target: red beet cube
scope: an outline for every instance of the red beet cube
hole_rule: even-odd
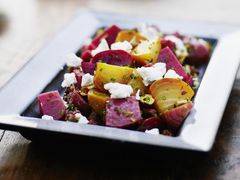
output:
[[[132,97],[121,99],[109,99],[106,106],[106,126],[124,128],[128,128],[140,123],[142,118],[141,119],[141,114],[140,110],[139,103],[136,99],[135,96],[130,96]]]
[[[169,47],[165,47],[167,48],[162,49],[159,55],[157,62],[161,62],[166,63],[166,66],[167,70],[171,69],[175,70],[178,75],[182,76],[184,81],[190,85],[192,85],[192,77],[188,74],[186,72],[181,64],[177,58],[174,54]]]
[[[99,61],[106,62],[104,63],[115,65],[122,66],[126,66],[131,64],[132,62],[132,57],[128,52],[121,50],[108,50],[99,53],[95,55],[91,61],[93,63],[97,63]]]
[[[190,102],[172,109],[168,111],[163,113],[162,116],[162,117],[164,121],[168,127],[174,130],[178,130],[190,112],[193,106],[194,105]]]
[[[39,107],[40,113],[43,115],[47,115],[51,116],[56,120],[64,119],[65,114],[66,110],[66,108],[62,99],[58,91],[53,91],[45,93],[39,95],[38,97]]]

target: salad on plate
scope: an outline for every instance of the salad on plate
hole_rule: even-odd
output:
[[[199,68],[208,63],[211,52],[211,45],[203,39],[178,33],[168,34],[161,32],[157,26],[142,24],[133,29],[122,29],[115,25],[105,28],[99,29],[93,38],[83,45],[79,54],[69,53],[66,57],[66,64],[68,71],[64,76],[61,86],[65,89],[63,97],[56,91],[47,92],[43,93],[38,96],[39,110],[43,120],[56,120],[69,121],[84,124],[98,125],[119,128],[129,129],[152,134],[161,134],[169,136],[176,136],[185,119],[194,107],[192,100],[199,85],[200,80],[199,75]]]

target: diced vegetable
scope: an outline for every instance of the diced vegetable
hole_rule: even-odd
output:
[[[138,33],[136,31],[130,30],[122,30],[124,31],[120,31],[117,36],[115,42],[120,42],[127,41],[131,43],[133,45],[131,46],[135,46],[138,45],[141,41],[146,40],[146,38],[142,36]]]
[[[178,75],[182,76],[184,81],[188,83],[190,85],[192,85],[192,80],[191,76],[188,75],[181,64],[177,58],[173,53],[169,47],[165,47],[167,48],[162,49],[157,60],[157,62],[161,62],[166,63],[166,66],[167,70],[171,69],[175,70]]]
[[[66,112],[66,108],[62,99],[58,91],[52,91],[50,92],[44,93],[39,95],[38,98],[38,99],[39,108],[41,115],[48,115],[53,117],[53,119],[58,120],[64,120],[65,112]]]
[[[77,82],[75,85],[75,87],[78,87],[76,88],[81,89],[81,84],[82,80],[83,72],[82,72],[78,69],[74,69],[73,72],[75,74]]]
[[[111,26],[103,31],[104,32],[93,39],[92,44],[94,44],[96,48],[98,46],[101,40],[101,39],[105,38],[108,43],[109,47],[112,43],[114,43],[116,38],[118,34],[121,30],[120,28],[115,25]]]
[[[159,53],[161,49],[161,45],[160,38],[154,41],[143,41],[133,50],[132,55],[134,60],[137,66],[138,65],[145,65],[149,63],[150,63],[154,64],[156,61],[158,57]]]
[[[97,65],[96,72],[94,78],[94,84],[97,89],[101,91],[106,92],[106,91],[104,88],[104,84],[106,84],[110,82],[116,82],[124,84],[126,84],[129,82],[130,78],[131,75],[134,69],[132,68],[119,66],[111,65],[104,63],[102,63],[98,62]]]
[[[209,44],[197,43],[190,43],[189,46],[189,56],[186,60],[187,63],[193,65],[197,66],[205,64],[208,62],[210,55],[210,53],[211,49]]]
[[[86,116],[90,113],[91,109],[89,105],[81,96],[77,91],[74,91],[68,94],[68,100],[69,104],[71,104],[75,106],[82,114]]]
[[[132,97],[121,99],[110,99],[107,101],[106,110],[106,126],[124,128],[129,128],[141,122],[141,114],[140,110],[139,103],[135,98],[134,96],[130,96]]]
[[[127,52],[123,50],[106,50],[108,51],[103,51],[95,55],[91,61],[92,63],[96,63],[100,61],[109,64],[120,66],[126,66],[131,64],[132,63],[132,59],[131,55]]]
[[[82,67],[82,69],[84,73],[88,73],[92,75],[94,75],[94,71],[96,66],[96,64],[89,62],[85,62],[83,61],[81,65]]]
[[[163,113],[162,116],[161,116],[168,127],[175,130],[178,130],[190,112],[193,106],[192,102],[190,102],[183,105],[182,105],[170,110]]]
[[[100,115],[104,115],[105,114],[106,106],[106,102],[109,98],[109,95],[106,94],[98,91],[94,89],[91,89],[88,93],[88,101],[89,105],[96,113]]]
[[[146,119],[145,119],[141,125],[138,129],[138,130],[142,131],[149,130],[155,128],[161,128],[159,127],[163,126],[163,121],[158,117],[151,117]]]
[[[91,57],[92,59],[91,51],[89,50],[87,50],[81,53],[81,59],[82,57],[83,61],[88,61],[86,62],[90,61]]]
[[[181,80],[169,78],[165,78],[154,82],[150,87],[150,92],[153,97],[155,100],[155,106],[159,113],[163,113],[177,106],[179,102],[190,102],[194,94],[194,92],[190,86],[188,84]]]
[[[161,40],[161,46],[163,50],[165,47],[169,47],[172,51],[173,53],[176,47],[176,44],[173,42],[169,40]]]
[[[146,88],[145,87],[143,83],[143,79],[142,78],[135,69],[132,74],[130,76],[130,80],[128,84],[131,85],[131,86],[133,90],[133,94],[135,95],[138,90],[140,90],[140,94],[144,94]]]

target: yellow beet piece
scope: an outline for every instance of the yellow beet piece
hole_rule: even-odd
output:
[[[102,63],[98,62],[97,65],[96,69],[96,73],[94,77],[94,84],[97,89],[103,92],[107,92],[106,91],[104,88],[104,84],[106,84],[110,82],[116,82],[124,84],[126,84],[129,82],[130,78],[131,75],[134,70],[133,68],[122,66],[111,65],[104,63]]]
[[[98,91],[95,89],[91,89],[90,91],[89,89],[88,96],[88,101],[89,105],[97,114],[102,115],[104,114],[106,107],[106,102],[109,97],[110,96],[106,94]]]
[[[117,36],[115,42],[121,42],[126,41],[130,42],[133,46],[135,46],[141,42],[141,41],[146,40],[146,38],[142,36],[138,33],[136,31],[130,30],[122,30],[124,31],[120,31]]]
[[[143,80],[142,78],[136,70],[134,70],[130,77],[130,79],[128,84],[131,85],[132,89],[133,87],[133,94],[135,95],[138,90],[140,90],[140,95],[143,95],[145,91],[145,88],[146,90],[144,83],[143,85]]]
[[[165,78],[154,82],[150,87],[150,89],[149,89],[151,94],[155,100],[155,106],[159,113],[162,113],[171,109],[179,105],[179,102],[190,102],[194,94],[194,92],[192,89],[188,84],[181,80],[170,78]]]
[[[153,63],[152,64],[156,63],[156,61],[158,57],[159,53],[161,49],[161,44],[160,37],[153,41],[151,41],[145,40],[147,41],[143,41],[132,51],[132,55],[134,60],[137,66],[138,65],[145,65],[149,63]]]

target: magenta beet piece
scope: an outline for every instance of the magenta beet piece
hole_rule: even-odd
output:
[[[127,52],[123,50],[108,50],[99,53],[94,56],[91,61],[93,63],[95,63],[99,61],[104,62],[108,64],[122,66],[130,65],[132,61],[132,56]]]
[[[72,91],[74,92],[70,93],[68,98],[69,98],[68,102],[69,104],[73,104],[74,106],[78,108],[78,109],[82,114],[86,116],[90,113],[91,109],[87,102],[83,99],[77,91]]]
[[[89,50],[84,51],[82,54],[81,52],[81,57],[83,60],[84,61],[88,61],[86,62],[90,61],[91,57],[92,59],[91,51]]]
[[[158,117],[151,117],[146,119],[145,119],[141,125],[138,130],[142,131],[149,130],[155,128],[159,128],[163,125],[163,121]]]
[[[166,125],[170,128],[175,129],[173,130],[178,130],[182,124],[183,122],[190,112],[193,106],[194,105],[190,102],[172,109],[168,111],[163,113],[162,116],[163,119]]]
[[[82,62],[81,67],[82,65],[82,69],[84,73],[88,73],[92,75],[94,75],[95,66],[96,66],[94,63],[90,62]]]
[[[135,96],[130,96],[132,97],[121,99],[110,99],[107,101],[106,110],[106,126],[122,128],[129,128],[135,125],[140,123],[142,118],[141,119],[141,114],[140,110],[139,103],[136,99]]]
[[[164,49],[165,47],[169,47],[172,51],[173,53],[176,47],[176,44],[173,42],[169,40],[161,40],[161,48]]]
[[[74,72],[77,80],[77,84],[76,82],[75,87],[78,87],[76,88],[81,89],[81,84],[82,80],[83,72],[82,72],[78,69],[74,69],[73,72],[73,74]]]
[[[192,77],[186,73],[186,72],[181,64],[177,58],[173,53],[169,47],[163,48],[160,52],[157,62],[161,62],[166,63],[166,66],[167,70],[171,69],[175,70],[178,75],[182,76],[184,81],[190,85],[192,85]]]
[[[42,115],[47,115],[51,116],[56,120],[63,120],[65,115],[66,109],[66,108],[62,99],[58,91],[53,91],[45,93],[39,95],[38,97],[38,101],[40,113]]]
[[[114,25],[113,25],[108,28],[104,30],[104,32],[93,39],[92,44],[97,47],[99,44],[102,38],[105,38],[108,43],[109,47],[112,43],[114,43],[116,38],[118,34],[121,30],[118,26]]]
[[[189,56],[186,60],[187,63],[192,65],[199,66],[205,64],[209,61],[210,55],[210,48],[206,45],[199,43],[193,43],[195,44],[190,44],[189,52]]]

